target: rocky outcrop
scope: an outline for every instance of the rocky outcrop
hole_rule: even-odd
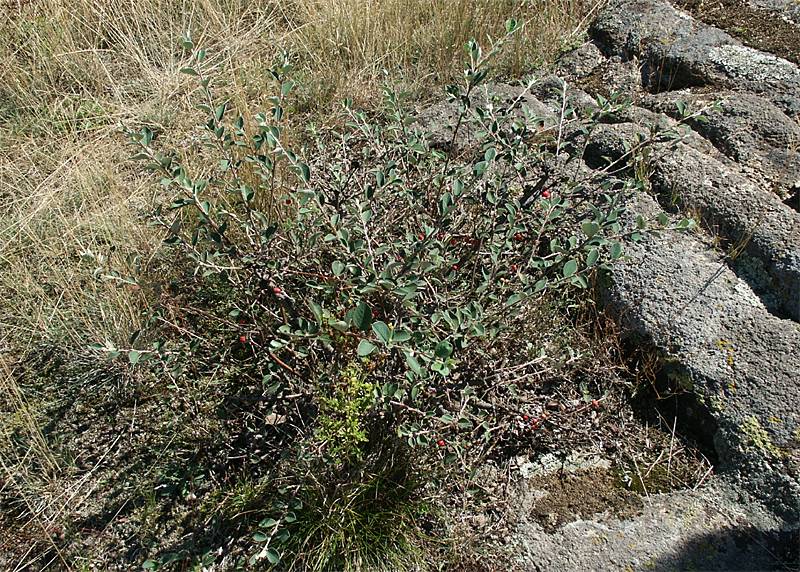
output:
[[[692,130],[678,143],[656,143],[649,183],[659,204],[641,197],[631,210],[683,212],[702,217],[704,235],[662,233],[628,245],[628,259],[614,270],[605,296],[609,307],[630,335],[646,340],[665,356],[666,372],[691,390],[696,399],[689,411],[711,421],[716,449],[727,470],[792,521],[800,518],[800,365],[796,355],[800,337],[800,215],[795,204],[800,186],[799,123],[800,71],[793,63],[743,45],[725,32],[702,23],[662,0],[619,0],[608,5],[591,27],[592,44],[566,56],[561,68],[567,78],[591,91],[598,74],[621,64],[640,70],[641,85],[623,91],[639,107],[658,115],[658,121],[681,121]],[[596,133],[587,150],[597,156],[615,156],[654,118],[642,112],[630,114]],[[726,256],[709,246],[711,242],[726,245]]]
[[[685,88],[708,87],[716,89],[728,87],[763,95],[792,117],[800,116],[800,72],[794,64],[780,57],[745,46],[726,32],[695,20],[686,13],[661,0],[626,0],[611,3],[591,26],[590,35],[606,54],[627,60],[636,59],[640,62],[643,87],[651,92],[671,91]]]

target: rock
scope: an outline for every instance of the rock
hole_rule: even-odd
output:
[[[674,210],[676,205],[691,215],[699,215],[707,228],[713,228],[715,233],[731,243],[732,259],[742,252],[759,261],[765,275],[755,277],[761,293],[767,293],[776,301],[772,308],[775,312],[800,320],[800,214],[783,203],[776,194],[744,176],[734,163],[721,156],[703,138],[690,133],[679,142],[661,141],[650,146],[653,152],[650,181],[663,207]],[[586,147],[585,159],[590,167],[599,168],[619,159],[633,146],[648,136],[642,125],[631,123],[610,124],[596,127]]]
[[[708,225],[730,242],[734,252],[744,251],[762,262],[770,279],[771,290],[780,302],[780,312],[800,321],[800,214],[783,203],[778,196],[755,184],[729,166],[685,142],[676,144],[662,142],[654,147],[658,159],[654,163],[651,182],[663,205],[668,208],[675,204],[691,213],[698,213]]]
[[[628,60],[635,58],[641,59],[643,84],[647,90],[653,93],[700,86],[714,86],[718,88],[735,88],[762,94],[792,117],[800,115],[800,70],[792,63],[782,58],[743,45],[726,32],[699,22],[684,12],[677,10],[664,0],[614,0],[604,9],[590,28],[590,35],[608,56],[616,56]]]
[[[692,235],[668,231],[649,235],[640,242],[627,244],[627,259],[613,270],[605,297],[607,307],[624,326],[625,335],[651,344],[664,357],[666,374],[696,397],[696,403],[686,409],[685,415],[694,415],[698,424],[715,428],[714,443],[724,467],[789,519],[800,520],[800,353],[800,326],[793,321],[780,319],[770,313],[756,294],[724,262]],[[652,211],[658,208],[651,199],[642,195],[631,211]]]
[[[641,70],[636,61],[624,61],[619,57],[605,58],[596,44],[587,43],[563,55],[559,60],[556,67],[556,72],[558,76],[576,85],[582,89],[609,98],[619,94],[625,94],[629,95],[641,92]]]
[[[477,138],[475,126],[465,118],[459,127],[458,137],[453,138],[453,132],[462,109],[456,102],[444,101],[424,109],[417,117],[412,127],[424,133],[431,147],[449,152],[461,152],[473,146]],[[524,87],[507,84],[489,84],[479,88],[473,96],[474,101],[484,107],[490,104],[495,107],[513,107],[516,116],[521,118],[527,116],[540,121],[543,126],[552,126],[557,120],[548,107],[538,100]]]
[[[800,187],[800,155],[797,150],[800,145],[800,125],[789,117],[778,107],[759,95],[735,92],[694,93],[688,92],[668,92],[642,98],[639,104],[657,112],[669,115],[676,119],[680,119],[677,101],[686,102],[688,114],[703,110],[702,120],[695,119],[688,122],[693,130],[707,139],[720,151],[747,170],[751,180],[766,179],[766,187],[779,193],[781,199],[785,199]],[[712,109],[715,103],[720,103],[720,110]]]
[[[522,514],[510,547],[518,564],[518,570],[595,570],[599,571],[642,570],[705,570],[709,571],[750,570],[782,570],[796,561],[797,534],[791,531],[781,530],[780,524],[756,503],[742,503],[737,489],[721,481],[715,481],[703,490],[654,495],[644,500],[644,505],[639,514],[622,518],[608,513],[568,523],[552,533],[545,532],[540,524]]]

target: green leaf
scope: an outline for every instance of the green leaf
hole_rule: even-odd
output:
[[[577,275],[570,278],[570,282],[574,285],[580,288],[584,289],[588,288],[588,282],[584,276],[580,275]]]
[[[307,164],[302,162],[298,162],[298,168],[302,179],[307,185],[310,180],[310,169]]]
[[[419,361],[415,358],[411,352],[406,352],[405,355],[406,362],[411,370],[417,375],[422,375],[422,369]]]
[[[266,551],[265,555],[270,564],[274,565],[279,563],[281,558],[279,553],[274,549],[271,548]]]
[[[371,354],[376,348],[376,346],[366,339],[362,339],[358,345],[357,352],[360,357],[365,357]]]
[[[587,255],[586,262],[587,266],[594,266],[597,262],[599,258],[599,252],[597,248],[593,248],[589,250]]]
[[[316,321],[321,324],[323,321],[323,314],[322,307],[314,301],[310,300],[307,303]]]
[[[382,321],[379,321],[372,324],[372,329],[375,333],[381,340],[383,343],[388,345],[391,339],[391,331],[387,324]]]
[[[588,238],[592,238],[599,231],[600,227],[597,223],[593,222],[587,222],[582,224],[581,228]]]
[[[523,295],[519,293],[515,293],[510,296],[507,300],[505,304],[508,307],[514,305],[520,301],[523,297]]]
[[[575,259],[571,259],[565,263],[563,270],[563,275],[566,279],[572,276],[577,272],[578,267],[578,263]]]
[[[395,330],[392,336],[392,341],[400,343],[408,341],[411,337],[411,332],[407,330],[403,329]]]
[[[227,104],[227,102],[225,102],[221,104],[215,109],[214,116],[217,122],[221,121],[222,117],[223,117],[226,110]]]
[[[344,272],[345,268],[345,264],[340,261],[337,260],[332,263],[332,269],[333,273],[335,276],[339,276]]]
[[[190,67],[180,68],[180,72],[187,75],[195,76],[195,77],[199,76],[199,73],[194,69]]]
[[[141,357],[141,353],[135,350],[130,350],[128,354],[128,359],[131,365],[135,365],[140,361]]]
[[[441,359],[447,359],[452,355],[453,351],[453,347],[451,343],[445,340],[438,343],[434,351],[436,356]]]
[[[610,256],[612,260],[616,260],[621,256],[623,248],[621,243],[617,242],[612,244],[610,251]]]
[[[372,323],[372,312],[369,305],[362,301],[360,302],[351,315],[352,323],[355,327],[365,332],[368,332]]]
[[[255,532],[252,537],[255,542],[265,542],[269,539],[269,535],[266,534],[262,532]]]
[[[278,524],[277,521],[271,518],[265,518],[259,523],[259,527],[266,528],[271,528]]]
[[[158,562],[151,559],[147,559],[149,560],[145,560],[142,564],[142,569],[147,570],[157,570],[158,566]]]

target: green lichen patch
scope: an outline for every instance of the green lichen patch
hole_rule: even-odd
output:
[[[762,426],[756,416],[750,415],[742,424],[742,430],[748,439],[746,446],[750,448],[754,448],[774,458],[779,459],[783,458],[784,454],[781,449],[775,446],[766,430]]]

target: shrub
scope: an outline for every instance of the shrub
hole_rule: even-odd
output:
[[[248,119],[215,98],[212,79],[204,69],[205,52],[184,39],[194,63],[183,71],[199,79],[200,108],[207,114],[199,166],[192,168],[177,152],[159,150],[156,134],[148,128],[129,133],[143,159],[172,199],[153,213],[152,222],[166,231],[165,245],[188,274],[175,288],[191,298],[180,321],[191,342],[158,329],[140,335],[127,353],[130,363],[164,367],[178,375],[202,375],[212,364],[233,362],[243,377],[260,379],[270,413],[263,421],[264,432],[285,437],[267,443],[268,480],[276,484],[255,539],[263,544],[253,560],[300,562],[317,569],[371,567],[381,556],[361,550],[370,544],[387,553],[412,553],[418,543],[410,537],[392,544],[360,542],[351,530],[385,530],[394,517],[405,523],[424,510],[413,474],[436,475],[442,463],[471,468],[494,449],[548,424],[547,414],[520,425],[521,413],[512,406],[524,369],[544,356],[551,312],[587,288],[595,273],[622,255],[621,238],[639,233],[621,226],[621,190],[635,186],[636,180],[606,176],[603,181],[556,178],[544,190],[531,183],[540,166],[559,154],[564,125],[549,128],[517,104],[493,101],[485,83],[489,62],[504,40],[486,54],[474,40],[466,45],[468,61],[463,84],[447,89],[456,117],[448,151],[435,149],[404,110],[401,97],[387,85],[384,112],[374,117],[345,102],[343,127],[322,132],[309,127],[303,151],[293,151],[283,135],[294,86],[291,61],[285,54],[270,73],[277,87],[270,111]],[[565,114],[571,130],[586,133],[616,103],[605,101],[588,117]],[[469,129],[474,142],[460,153],[454,151],[460,135]],[[376,499],[394,499],[376,511]],[[506,40],[519,28],[510,20]]]

